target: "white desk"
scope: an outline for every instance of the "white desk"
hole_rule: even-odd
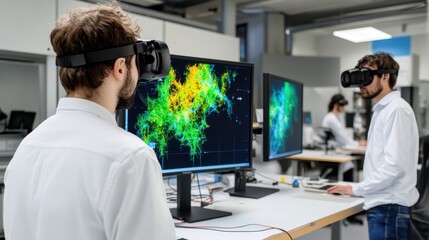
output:
[[[305,150],[300,154],[298,154],[287,157],[286,159],[292,160],[292,165],[293,175],[299,175],[303,176],[305,173],[299,172],[298,165],[298,161],[305,161],[328,162],[335,163],[339,164],[337,180],[342,182],[343,178],[343,174],[345,167],[346,162],[353,162],[355,165],[354,172],[354,176],[357,177],[357,168],[355,160],[360,158],[356,156],[351,156],[347,154],[338,153],[331,151],[326,154],[325,155],[325,151],[317,150]]]
[[[340,220],[357,213],[363,210],[363,198],[356,198],[317,193],[312,193],[306,192],[301,188],[293,188],[288,185],[281,184],[279,192],[267,196],[259,199],[255,199],[231,197],[229,200],[218,202],[207,208],[233,212],[231,216],[189,224],[184,222],[183,226],[206,226],[231,227],[249,224],[261,224],[280,228],[289,232],[294,239],[325,226],[332,224],[332,239],[340,239]],[[289,239],[286,233],[283,233],[279,230],[271,230],[262,232],[238,233],[229,232],[229,233],[206,230],[176,228],[177,236],[192,240],[242,240],[259,240],[263,239],[272,240],[282,240]],[[229,229],[231,230],[242,231],[258,229],[262,229],[262,227],[248,227],[246,228]],[[260,184],[258,186],[265,186]]]
[[[350,146],[347,146],[341,149],[339,149],[335,152],[342,154],[357,155],[364,156],[366,152],[366,146],[358,146],[354,147]]]

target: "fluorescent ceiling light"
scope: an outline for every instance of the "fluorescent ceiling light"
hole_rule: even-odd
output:
[[[386,33],[372,27],[367,27],[363,28],[359,28],[346,30],[338,31],[334,31],[333,34],[334,36],[338,37],[357,43],[370,41],[393,38],[392,37],[392,36]]]

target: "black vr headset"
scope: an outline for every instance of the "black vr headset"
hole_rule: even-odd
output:
[[[342,99],[337,100],[337,103],[340,105],[348,105],[348,101],[344,98],[340,98]]]
[[[72,55],[58,56],[56,58],[56,65],[60,67],[70,68],[74,68],[92,64],[99,63],[127,56],[136,55],[136,66],[138,67],[139,77],[139,82],[150,81],[165,77],[168,73],[171,63],[170,55],[168,47],[165,42],[157,40],[145,41],[139,40],[132,44],[119,47],[110,48],[96,51]]]
[[[373,70],[366,68],[360,68],[356,67],[358,68],[351,69],[344,71],[341,75],[341,84],[344,88],[353,87],[367,86],[368,85],[373,81],[374,75],[378,75],[380,78],[384,73],[395,74],[397,70],[391,69],[383,69]]]

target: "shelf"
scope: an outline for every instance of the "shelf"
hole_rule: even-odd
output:
[[[0,151],[0,157],[13,157],[14,153],[16,152],[14,151]]]

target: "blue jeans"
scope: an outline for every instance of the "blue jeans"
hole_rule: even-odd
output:
[[[408,240],[408,232],[410,221],[410,209],[411,208],[395,204],[388,204],[386,205],[381,205],[367,210],[367,214],[369,234],[369,240]]]

